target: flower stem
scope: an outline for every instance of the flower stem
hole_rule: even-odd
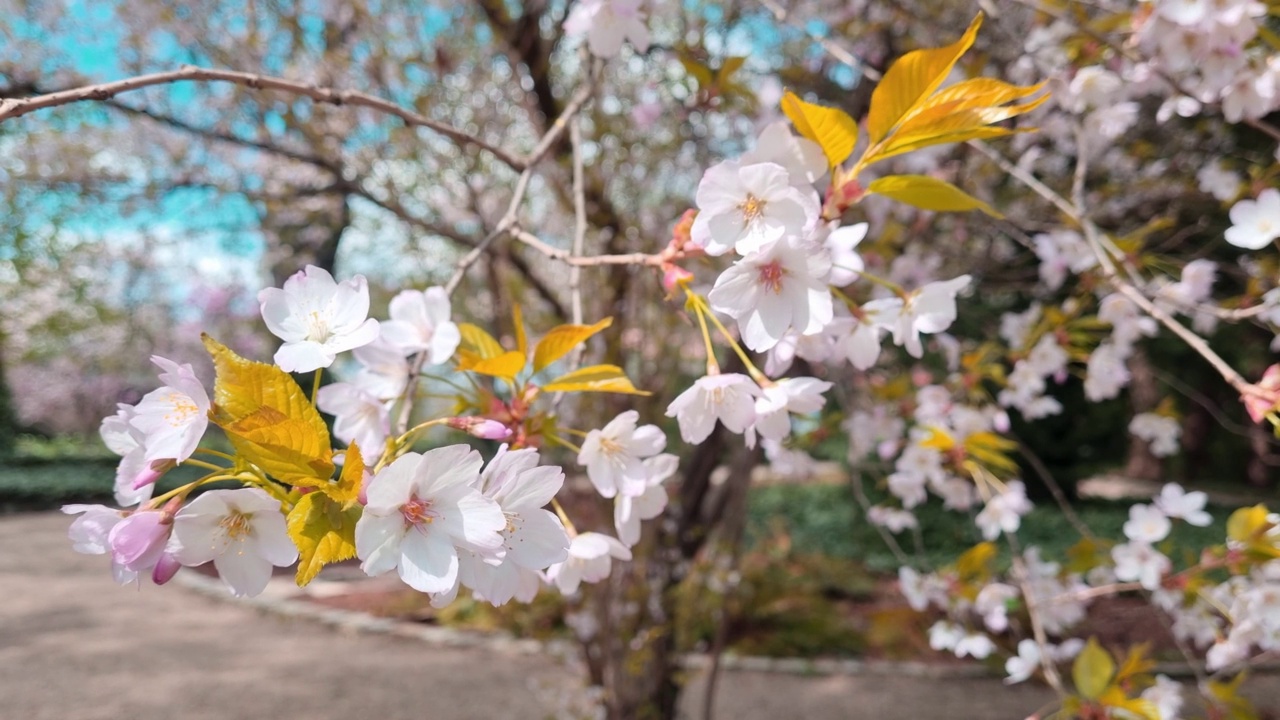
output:
[[[754,364],[745,351],[711,309],[704,299],[699,295],[686,288],[691,300],[700,311],[700,320],[705,316],[711,321],[743,363],[752,379],[763,386],[773,384]],[[704,338],[706,336],[704,324]],[[710,343],[709,336],[706,341]]]
[[[571,537],[578,535],[576,529],[561,504],[553,496],[551,503],[557,515],[560,519]]]
[[[323,369],[317,369],[315,373],[311,395],[311,403],[314,407],[321,384],[323,372]]]
[[[550,440],[567,448],[577,453],[581,453],[581,448],[575,444],[554,434],[547,434],[546,437]]]

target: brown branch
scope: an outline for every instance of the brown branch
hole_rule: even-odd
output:
[[[542,253],[551,259],[563,262],[575,268],[617,265],[643,265],[658,266],[662,264],[663,256],[656,254],[638,253],[591,256],[577,256],[570,251],[550,245],[528,232],[516,226],[511,231],[512,238]]]
[[[149,87],[187,81],[202,82],[226,82],[257,90],[276,90],[304,96],[318,102],[339,106],[346,105],[367,108],[397,117],[408,125],[428,128],[464,146],[470,146],[486,151],[514,170],[523,170],[537,161],[545,150],[537,149],[527,157],[517,157],[474,136],[373,95],[356,91],[328,88],[255,73],[185,66],[178,70],[161,72],[25,98],[11,98],[0,101],[0,123],[40,110],[85,101],[104,101],[123,93]]]

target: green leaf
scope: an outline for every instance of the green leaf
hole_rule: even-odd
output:
[[[1115,672],[1114,662],[1110,655],[1097,643],[1096,638],[1090,637],[1085,647],[1075,659],[1072,669],[1072,677],[1078,693],[1083,697],[1091,700],[1099,698],[1106,690],[1110,684]]]
[[[621,368],[611,365],[593,365],[565,374],[553,380],[541,389],[548,392],[609,392],[639,395],[649,395],[649,392],[638,390],[634,387]]]
[[[534,372],[539,372],[568,353],[574,348],[599,332],[611,326],[612,318],[608,317],[590,326],[569,324],[557,326],[548,332],[537,344],[534,350]]]
[[[829,162],[830,166],[834,168],[844,162],[852,152],[858,137],[858,130],[856,121],[841,109],[808,103],[802,100],[792,92],[786,91],[781,101],[781,108],[802,136],[816,143],[821,147]]]
[[[299,562],[296,575],[296,583],[301,587],[309,583],[324,565],[349,559],[356,556],[355,537],[355,528],[363,509],[356,503],[344,510],[343,505],[323,492],[316,491],[303,495],[287,516],[287,530],[299,551]]]
[[[893,63],[873,92],[867,120],[867,127],[871,144],[880,142],[914,109],[931,95],[945,80],[958,60],[972,45],[984,16],[979,13],[961,38],[954,43],[942,48],[923,49],[906,54]]]
[[[332,451],[327,426],[304,392],[290,376],[278,367],[244,359],[207,335],[202,335],[202,339],[213,360],[216,373],[213,407],[209,418],[225,431],[233,446],[240,455],[280,481],[292,484],[314,484],[317,478],[326,480],[333,475]]]
[[[1004,216],[986,203],[969,195],[962,190],[948,182],[927,176],[917,175],[891,175],[876,179],[867,186],[867,193],[877,193],[893,199],[925,210],[951,212],[965,211],[977,209],[993,217],[1000,218]]]

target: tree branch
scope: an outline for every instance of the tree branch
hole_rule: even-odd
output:
[[[348,90],[340,90],[247,72],[186,66],[178,70],[161,72],[25,98],[11,98],[0,101],[0,123],[40,110],[85,101],[104,101],[123,93],[149,87],[187,81],[202,82],[226,82],[258,90],[276,90],[304,96],[318,102],[339,106],[346,105],[367,108],[397,117],[409,125],[428,128],[464,146],[471,146],[485,151],[513,169],[522,171],[537,161],[546,150],[537,149],[527,157],[519,157],[474,136],[370,94]]]

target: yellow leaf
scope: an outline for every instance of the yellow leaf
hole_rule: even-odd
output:
[[[716,75],[716,85],[722,86],[742,67],[747,58],[744,56],[732,56],[724,59]]]
[[[458,370],[467,370],[477,362],[501,355],[504,351],[500,344],[485,330],[471,323],[458,323],[461,339],[457,351],[459,359]]]
[[[681,51],[678,57],[686,72],[696,80],[700,88],[708,88],[714,84],[712,72],[708,67],[686,52]]]
[[[1150,648],[1150,642],[1144,642],[1130,648],[1124,661],[1115,676],[1116,682],[1121,682],[1135,675],[1148,673],[1156,667],[1156,663],[1146,656]]]
[[[293,484],[313,484],[316,478],[327,479],[333,474],[332,452],[327,426],[295,381],[279,367],[243,359],[207,335],[201,337],[215,364],[214,406],[209,418],[224,430],[238,453],[278,480]]]
[[[1227,535],[1232,540],[1243,543],[1253,542],[1264,531],[1269,528],[1270,524],[1267,519],[1268,511],[1264,505],[1260,504],[1252,507],[1238,509],[1232,513],[1227,522]]]
[[[867,186],[867,193],[877,193],[898,201],[926,210],[937,211],[964,211],[978,209],[993,217],[999,218],[1003,216],[986,203],[971,196],[952,184],[932,177],[919,175],[891,175],[876,179]]]
[[[1073,681],[1078,693],[1086,699],[1097,699],[1106,691],[1112,680],[1115,670],[1114,662],[1109,654],[1097,642],[1095,638],[1090,637],[1085,647],[1075,659],[1072,669]]]
[[[534,372],[539,372],[568,353],[575,347],[601,331],[611,326],[612,318],[608,317],[590,326],[569,324],[557,326],[548,332],[537,344],[534,350]]]
[[[316,491],[302,496],[287,517],[287,530],[299,551],[299,562],[295,579],[299,586],[304,586],[312,580],[324,565],[349,559],[356,556],[355,537],[355,527],[362,511],[359,505],[354,505],[344,510],[341,504],[322,492]]]
[[[919,125],[914,121],[905,122],[886,142],[883,147],[867,157],[866,165],[900,154],[933,145],[962,142],[972,139],[988,139],[1033,130],[1029,128],[1016,129],[991,125],[1032,110],[1050,97],[1046,95],[1024,104],[999,107],[976,107],[962,109],[935,117],[931,114],[919,116]]]
[[[981,580],[989,576],[991,571],[990,565],[996,556],[998,550],[993,542],[982,542],[969,549],[956,560],[956,569],[961,578],[967,580]]]
[[[954,43],[943,48],[923,49],[906,54],[891,65],[873,92],[867,120],[867,129],[872,143],[880,142],[921,102],[930,96],[945,80],[958,60],[972,45],[984,16],[979,13],[961,38]]]
[[[527,357],[528,351],[528,345],[523,320],[521,306],[517,302],[513,307],[513,320],[518,352],[523,356]]]
[[[542,388],[546,392],[609,392],[649,396],[650,392],[636,390],[621,368],[611,365],[594,365],[577,370],[556,378]]]
[[[844,162],[848,158],[857,142],[858,132],[856,121],[841,109],[807,103],[790,91],[786,91],[781,102],[781,108],[802,136],[818,144],[828,159],[830,166],[834,168]]]
[[[942,428],[935,426],[928,427],[928,435],[919,443],[921,447],[934,450],[945,453],[951,450],[956,446],[956,442],[954,438]]]
[[[467,369],[472,372],[489,375],[511,380],[523,369],[526,363],[526,355],[517,351],[507,351],[498,356],[478,361]]]

